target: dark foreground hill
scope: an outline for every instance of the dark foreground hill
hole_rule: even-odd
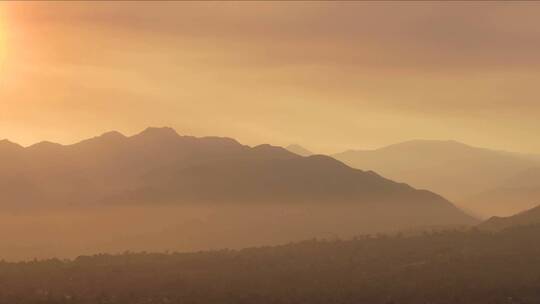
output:
[[[302,157],[279,147],[264,145],[249,147],[229,138],[180,136],[171,128],[151,128],[129,138],[115,131],[68,146],[44,142],[25,148],[6,142],[0,143],[0,186],[3,196],[0,202],[0,219],[11,233],[0,231],[5,244],[0,244],[1,257],[21,250],[19,257],[70,256],[74,253],[117,252],[121,250],[194,250],[216,248],[233,248],[280,243],[325,235],[353,236],[358,234],[437,226],[451,226],[472,224],[476,221],[462,212],[441,196],[386,179],[373,172],[354,169],[332,158],[325,156]],[[39,217],[31,217],[32,212],[40,212]],[[11,216],[7,211],[25,216]]]
[[[139,253],[135,254],[83,256],[73,260],[52,260],[17,263],[0,263],[0,303],[10,304],[43,303],[115,303],[128,304],[151,303],[325,303],[416,304],[420,303],[443,304],[477,304],[540,303],[540,226],[529,226],[492,233],[478,231],[433,233],[419,236],[369,237],[346,241],[307,241],[283,246],[193,253],[163,254]]]

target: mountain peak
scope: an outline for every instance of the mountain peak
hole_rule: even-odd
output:
[[[23,147],[18,144],[12,142],[6,139],[2,139],[4,140],[0,140],[0,148],[4,149],[15,150],[23,149]]]
[[[168,127],[148,127],[144,131],[134,136],[143,137],[161,137],[159,138],[168,137],[177,137],[179,136],[177,132],[172,128]]]
[[[121,133],[117,131],[110,131],[105,133],[104,133],[100,136],[99,137],[103,139],[123,139],[127,137]]]
[[[478,226],[480,229],[491,230],[501,230],[513,227],[522,226],[532,225],[536,225],[540,224],[540,205],[525,211],[523,211],[512,216],[506,217],[499,217],[495,216],[482,223]]]
[[[115,131],[110,131],[98,136],[84,140],[76,144],[75,144],[71,146],[92,145],[105,145],[117,143],[127,138],[127,137],[119,132]]]
[[[59,147],[63,147],[61,144],[55,143],[48,141],[41,141],[41,142],[34,144],[28,147],[27,149],[35,150],[38,149],[45,149],[49,150],[54,149]]]
[[[297,144],[292,144],[288,146],[287,145],[286,149],[291,152],[297,154],[301,156],[308,156],[313,155],[313,152]]]
[[[386,150],[396,148],[427,148],[431,149],[436,148],[442,149],[455,148],[474,148],[466,144],[453,140],[437,140],[419,139],[415,139],[394,144],[384,147],[377,149],[380,150]]]
[[[0,145],[3,146],[7,146],[22,147],[22,146],[7,139],[4,139],[0,140]]]

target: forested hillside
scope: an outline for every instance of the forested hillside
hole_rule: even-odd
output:
[[[53,260],[0,264],[0,303],[127,303],[325,303],[416,304],[421,303],[448,304],[540,303],[540,226],[527,226],[495,233],[482,232],[477,230],[440,232],[413,236],[395,236],[363,237],[352,240],[306,241],[282,246],[192,253],[127,253],[120,255],[83,256],[73,260]]]

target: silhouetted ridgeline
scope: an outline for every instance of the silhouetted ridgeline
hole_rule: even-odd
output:
[[[440,195],[386,179],[373,172],[354,169],[330,157],[319,155],[303,157],[279,147],[264,145],[253,147],[245,146],[230,138],[181,136],[169,128],[149,128],[139,134],[129,137],[113,131],[72,145],[62,145],[44,142],[25,148],[9,142],[0,142],[0,189],[3,195],[0,205],[0,220],[22,228],[8,252],[17,257],[45,253],[49,256],[71,256],[75,252],[117,252],[120,243],[126,249],[161,249],[165,248],[189,250],[274,244],[331,234],[347,237],[358,234],[437,226],[457,226],[475,224],[476,220],[465,214]],[[14,217],[4,211],[25,215],[42,212],[37,220],[27,216]],[[265,233],[265,237],[248,235],[253,230]],[[88,234],[97,228],[105,234]],[[99,228],[91,226],[94,222],[105,223]],[[66,232],[61,228],[66,225],[72,228]]]
[[[492,216],[508,216],[533,207],[540,199],[540,173],[538,169],[540,165],[539,159],[529,155],[479,148],[453,141],[423,140],[414,140],[388,146],[374,150],[352,150],[332,155],[337,159],[353,167],[365,170],[373,170],[382,175],[393,180],[407,183],[416,188],[428,189],[444,196],[465,209],[485,218]]]
[[[10,304],[39,303],[120,303],[124,304],[153,303],[330,303],[411,304],[425,303],[440,304],[474,304],[540,303],[540,226],[527,226],[494,233],[476,231],[460,232],[443,232],[411,237],[385,237],[367,238],[345,241],[307,241],[283,246],[193,253],[157,254],[143,253],[135,254],[84,256],[71,261],[52,260],[17,263],[0,263],[0,303]]]
[[[540,224],[540,206],[536,207],[509,217],[493,217],[486,221],[477,226],[481,229],[492,230],[496,231],[519,226],[536,225]]]
[[[480,192],[464,201],[462,205],[467,205],[476,208],[481,207],[493,210],[493,214],[500,216],[509,216],[529,209],[537,205],[540,200],[540,167],[532,167],[509,177],[496,186],[486,191]]]
[[[291,152],[301,156],[310,156],[314,154],[314,153],[301,146],[297,144],[294,144],[287,146],[286,149]]]

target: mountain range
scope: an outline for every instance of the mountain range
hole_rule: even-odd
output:
[[[459,203],[463,206],[468,206],[473,210],[485,210],[490,212],[486,215],[497,216],[505,216],[512,215],[531,208],[537,205],[540,201],[540,167],[533,167],[511,176],[492,188],[469,197],[465,200]]]
[[[286,149],[291,152],[301,156],[310,156],[314,154],[313,152],[297,144],[293,144],[288,146],[287,145]]]
[[[25,148],[8,141],[0,142],[0,188],[3,194],[0,211],[21,214],[36,212],[47,214],[41,217],[43,224],[35,229],[35,236],[49,230],[46,222],[50,219],[55,225],[68,217],[58,218],[54,212],[73,212],[91,207],[92,211],[80,211],[74,218],[80,218],[73,226],[73,231],[88,216],[102,217],[98,222],[109,223],[97,228],[112,236],[119,227],[123,229],[122,240],[135,239],[143,236],[147,242],[162,238],[165,244],[189,234],[191,241],[199,244],[195,249],[206,248],[206,243],[215,246],[245,246],[290,241],[325,235],[349,236],[359,234],[438,226],[454,226],[474,224],[476,220],[462,212],[446,199],[430,191],[416,189],[406,184],[394,182],[373,172],[354,169],[328,156],[318,155],[303,157],[276,146],[264,145],[249,147],[229,138],[180,136],[171,128],[149,128],[129,138],[115,131],[71,145],[42,142]],[[115,223],[114,217],[101,210],[115,209],[114,213],[126,220],[133,217],[133,225],[128,228]],[[135,223],[144,223],[147,219],[143,213],[154,214],[153,221],[139,227]],[[187,216],[189,207],[206,209],[204,217],[198,210]],[[219,241],[203,239],[229,231]],[[153,211],[129,213],[134,208]],[[133,229],[138,231],[136,236],[126,236]],[[260,233],[256,236],[248,234],[255,228]],[[24,225],[20,229],[26,232],[32,229]],[[145,227],[159,227],[154,229],[151,234]],[[7,218],[2,221],[24,222]],[[39,238],[46,241],[48,235]]]
[[[498,231],[503,230],[508,228],[512,228],[522,226],[529,226],[540,225],[540,204],[538,206],[508,217],[493,217],[482,223],[478,226],[480,229],[487,230]]]
[[[365,170],[372,170],[390,179],[407,183],[416,188],[425,189],[438,193],[449,199],[465,210],[482,217],[499,216],[507,216],[532,207],[540,198],[540,174],[534,169],[539,167],[540,163],[534,156],[475,147],[454,141],[418,140],[413,140],[373,150],[351,150],[331,156],[353,167]]]

